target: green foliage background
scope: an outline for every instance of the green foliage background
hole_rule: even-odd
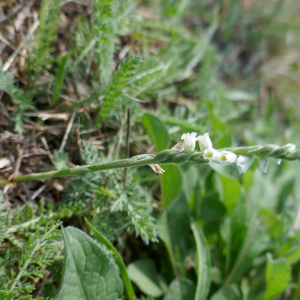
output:
[[[0,88],[18,109],[14,112],[15,132],[26,135],[23,125],[29,120],[26,112],[52,109],[57,113],[68,110],[79,111],[81,131],[98,128],[103,132],[114,132],[105,140],[105,150],[98,150],[82,137],[82,164],[95,164],[126,157],[126,110],[131,109],[130,154],[154,153],[176,145],[183,133],[195,131],[199,134],[209,132],[215,147],[293,143],[299,148],[299,48],[300,2],[295,0],[257,1],[194,1],[190,0],[170,1],[97,0],[93,2],[90,15],[78,17],[65,51],[60,52],[55,49],[56,31],[59,22],[60,2],[55,0],[43,0],[39,14],[40,26],[34,36],[34,47],[28,46],[26,64],[27,86],[20,88],[9,71],[0,70]],[[260,173],[257,162],[242,176],[234,166],[182,164],[164,166],[165,173],[157,177],[148,167],[129,169],[125,185],[123,169],[80,175],[69,180],[59,203],[55,206],[44,199],[39,199],[39,208],[35,208],[29,200],[22,210],[18,207],[10,209],[0,202],[0,299],[30,299],[36,296],[34,289],[39,289],[46,272],[50,272],[43,285],[42,296],[63,299],[68,293],[75,267],[86,275],[76,279],[77,287],[82,285],[83,294],[77,293],[71,299],[116,299],[125,296],[112,254],[91,232],[92,240],[82,231],[88,231],[81,218],[87,216],[94,226],[115,245],[128,265],[128,273],[139,298],[173,300],[236,300],[300,299],[300,226],[296,221],[299,208],[300,176],[298,161],[285,162],[278,166],[272,160],[267,174]],[[56,151],[53,168],[61,169],[74,159],[73,154]],[[64,96],[69,84],[85,86],[76,90],[76,97],[68,102]],[[59,220],[77,227],[65,229],[64,240],[59,226]],[[108,269],[110,276],[99,271],[99,264]],[[85,111],[92,112],[92,118],[86,118]],[[105,282],[110,280],[114,282],[106,289]],[[69,142],[74,142],[75,126]]]

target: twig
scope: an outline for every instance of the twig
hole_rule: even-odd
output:
[[[72,126],[73,125],[75,116],[77,112],[77,110],[75,110],[72,115],[69,122],[64,135],[61,145],[59,149],[60,152],[62,152],[64,148],[69,134],[71,130]]]
[[[15,169],[13,173],[10,177],[10,179],[15,177],[18,176],[19,171],[21,164],[21,163],[23,156],[23,149],[18,146],[17,148],[18,152],[18,157],[15,165]]]
[[[0,33],[0,40],[12,49],[15,50],[15,48],[6,38],[5,40],[5,36],[4,38]]]
[[[48,156],[51,162],[54,163],[54,159],[53,156],[50,151],[49,147],[45,138],[46,137],[41,137],[41,142],[42,140],[43,145],[45,148]]]
[[[130,145],[129,141],[131,125],[131,113],[130,108],[128,108],[127,113],[127,127],[126,144],[126,158],[129,158],[130,152]],[[124,175],[124,186],[126,186],[127,180],[128,168],[125,168]]]
[[[4,65],[2,69],[3,71],[7,71],[16,57],[27,42],[30,38],[37,28],[39,24],[39,22],[37,14],[34,14],[35,21],[34,22],[30,28],[29,27],[28,33],[23,39],[21,42],[12,54],[8,59]]]
[[[47,272],[44,277],[40,287],[39,288],[39,289],[36,294],[35,297],[38,298],[41,294],[43,290],[44,286],[45,285],[48,278],[51,273],[52,272]]]
[[[42,185],[31,197],[32,202],[41,192],[43,192],[46,187],[46,185]]]
[[[139,99],[135,97],[129,96],[131,95],[123,94],[122,95],[131,99],[138,102],[142,103],[146,103],[148,102]]]
[[[79,116],[78,124],[76,130],[76,150],[79,162],[79,165],[82,165],[84,161],[82,156],[81,149],[82,145],[80,137],[80,118]]]

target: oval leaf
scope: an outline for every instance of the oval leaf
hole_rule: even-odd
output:
[[[154,146],[156,151],[159,152],[166,149],[168,144],[169,139],[169,135],[164,125],[156,116],[147,113],[143,115],[142,120],[143,125],[145,128]]]
[[[164,298],[164,300],[194,300],[195,292],[195,287],[194,283],[190,280],[185,278],[180,278],[182,279],[176,279],[172,281]]]
[[[67,227],[69,228],[63,229],[66,251],[65,267],[62,285],[58,293],[55,298],[59,300],[92,300],[96,299],[107,300],[117,300],[123,289],[122,283],[115,265],[108,257],[95,241],[82,231],[73,227]]]
[[[158,280],[158,275],[155,268],[154,262],[150,259],[142,259],[132,263],[128,265],[127,270],[128,274],[130,278],[139,288],[142,292],[149,296],[160,297],[163,293]]]
[[[180,195],[182,190],[182,174],[180,168],[176,165],[164,165],[163,168],[165,172],[161,177],[162,199],[162,204],[164,208],[168,207],[171,203],[175,201]]]

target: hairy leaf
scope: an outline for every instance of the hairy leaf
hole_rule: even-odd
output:
[[[156,151],[159,152],[166,149],[169,141],[169,135],[164,125],[160,120],[160,119],[153,115],[147,113],[143,115],[142,120],[143,125],[145,128],[154,146]]]
[[[66,252],[65,267],[62,285],[56,297],[58,299],[69,300],[83,300],[87,299],[91,300],[95,299],[108,300],[117,300],[123,289],[122,283],[115,265],[108,257],[98,244],[82,231],[73,227],[67,227],[69,228],[63,229],[65,241]]]

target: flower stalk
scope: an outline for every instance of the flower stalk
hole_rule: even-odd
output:
[[[10,183],[34,180],[44,180],[49,178],[69,176],[91,172],[120,168],[125,168],[141,166],[152,164],[157,164],[161,165],[168,164],[178,164],[186,162],[192,162],[201,164],[209,162],[208,160],[203,158],[204,152],[195,151],[185,152],[178,149],[167,149],[155,154],[146,154],[140,155],[127,159],[118,160],[110,162],[94,165],[79,166],[74,168],[70,168],[41,173],[33,173],[17,177],[10,180],[0,179],[0,187]],[[300,160],[300,149],[294,150],[293,144],[288,144],[281,147],[272,144],[264,146],[256,146],[218,149],[217,151],[222,152],[227,151],[237,154],[235,155],[254,156],[258,158],[272,158],[292,161],[293,160]]]

